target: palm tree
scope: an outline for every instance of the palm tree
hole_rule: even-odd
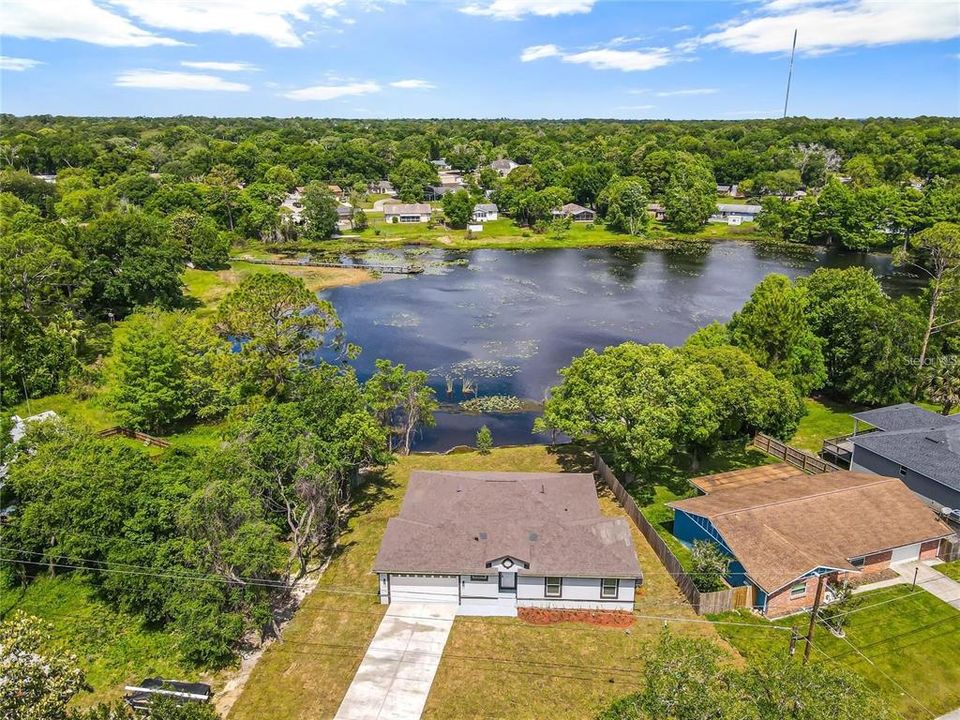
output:
[[[942,415],[948,415],[955,406],[960,405],[960,364],[955,357],[945,357],[931,363],[925,373],[925,385],[930,401],[941,405],[941,411]]]

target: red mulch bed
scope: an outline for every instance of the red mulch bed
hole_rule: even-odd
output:
[[[632,614],[624,611],[574,610],[558,610],[535,608],[518,608],[518,618],[531,624],[538,625],[548,625],[565,622],[579,622],[602,627],[627,628],[635,622]]]

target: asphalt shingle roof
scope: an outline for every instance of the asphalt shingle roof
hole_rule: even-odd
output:
[[[897,431],[873,432],[851,438],[855,446],[868,450],[955,490],[960,491],[960,424],[952,423],[942,428],[902,430]]]
[[[414,471],[411,476],[399,516],[389,520],[373,571],[438,574],[487,574],[488,563],[508,555],[527,565],[517,571],[522,575],[642,578],[627,520],[601,515],[592,474],[554,473],[502,473]]]
[[[850,560],[894,548],[947,536],[952,533],[899,479],[846,471],[817,475],[800,475],[713,492],[709,495],[668,503],[673,508],[709,519],[755,583],[769,593],[777,590],[819,566],[856,571]]]
[[[904,403],[861,412],[852,414],[854,418],[884,431],[895,431],[912,429],[945,427],[956,423],[957,418],[952,416],[943,416],[910,403]]]

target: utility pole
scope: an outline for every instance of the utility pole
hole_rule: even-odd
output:
[[[787,113],[792,75],[798,30],[795,29],[793,37],[792,49],[789,66],[788,77],[784,107],[783,118],[787,118]]]
[[[824,576],[820,575],[818,578],[816,593],[807,634],[803,662],[805,665],[808,661],[812,647],[812,641],[822,595]]]

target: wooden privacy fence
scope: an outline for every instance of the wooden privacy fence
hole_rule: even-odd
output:
[[[642,514],[634,499],[626,490],[612,471],[599,454],[595,452],[594,457],[595,470],[617,498],[623,508],[652,548],[697,614],[717,613],[740,608],[753,606],[752,588],[748,587],[730,588],[713,592],[700,592],[679,561],[653,526]]]
[[[143,442],[148,445],[155,445],[159,447],[166,448],[170,446],[170,442],[166,440],[152,436],[142,432],[119,426],[115,426],[96,433],[96,437],[102,438],[106,438],[119,435],[125,437]]]
[[[776,457],[805,472],[816,474],[837,471],[839,467],[815,456],[788,445],[762,433],[757,433],[751,442],[754,446],[770,455]]]

